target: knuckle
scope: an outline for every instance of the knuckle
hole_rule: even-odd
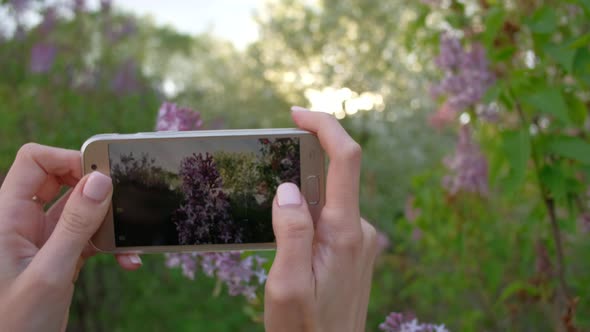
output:
[[[364,238],[364,243],[366,247],[369,254],[373,256],[377,254],[378,250],[378,233],[375,227],[369,223],[363,220],[362,225],[363,232]]]
[[[296,239],[305,238],[311,235],[312,230],[312,226],[305,216],[301,214],[296,214],[294,213],[284,217],[280,222],[282,227],[281,228],[281,235],[288,238],[292,239]]]
[[[362,148],[358,143],[351,139],[351,142],[348,143],[342,146],[340,150],[340,155],[343,160],[358,162],[360,162],[360,161],[362,157]]]
[[[340,232],[340,234],[336,235],[334,242],[334,246],[338,249],[346,252],[353,253],[359,252],[361,250],[363,243],[363,237],[360,231],[355,229],[350,231],[344,232]]]
[[[25,144],[19,149],[17,153],[17,157],[21,157],[20,158],[31,155],[42,146],[36,143],[30,142]]]
[[[303,287],[291,284],[284,281],[278,282],[268,281],[265,287],[265,295],[266,299],[271,301],[274,305],[281,306],[293,304],[299,304],[305,301],[305,296],[306,292]]]
[[[61,217],[61,222],[62,226],[65,231],[75,235],[85,235],[91,233],[91,227],[87,221],[85,215],[80,211],[74,210],[72,211],[64,211]]]

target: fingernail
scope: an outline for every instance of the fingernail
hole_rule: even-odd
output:
[[[301,195],[299,189],[295,184],[291,183],[283,183],[278,187],[277,191],[277,195],[278,205],[282,207],[292,205],[301,205]]]
[[[83,189],[83,195],[93,200],[100,202],[104,201],[107,197],[112,187],[112,183],[111,179],[107,176],[99,172],[93,172],[88,179]]]
[[[301,111],[310,111],[309,109],[299,106],[292,106],[291,109],[291,111],[296,111],[294,112]]]
[[[129,260],[132,264],[139,265],[143,264],[141,258],[137,255],[131,255],[127,257],[129,258]]]

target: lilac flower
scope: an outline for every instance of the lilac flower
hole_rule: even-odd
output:
[[[445,158],[445,163],[451,174],[447,176],[443,179],[443,184],[450,193],[454,195],[461,191],[477,193],[483,196],[488,195],[488,171],[487,162],[478,145],[473,141],[470,127],[466,125],[461,127],[459,135],[459,139],[454,156]]]
[[[31,50],[31,56],[30,60],[29,69],[32,73],[45,73],[51,70],[57,53],[57,48],[54,44],[48,43],[38,43],[33,46]]]
[[[74,0],[73,7],[74,12],[78,13],[83,12],[86,8],[86,0]]]
[[[408,221],[412,222],[416,220],[420,215],[421,214],[421,210],[417,208],[416,209],[414,205],[415,201],[415,197],[412,195],[406,199],[406,202],[404,210],[405,217]]]
[[[582,233],[586,233],[586,234],[590,233],[590,213],[586,212],[585,212],[580,215],[579,220],[580,230],[581,228]]]
[[[139,89],[140,85],[138,78],[138,67],[136,61],[129,59],[118,67],[117,72],[114,78],[111,83],[112,90],[121,95],[128,93],[133,93]]]
[[[39,26],[39,30],[41,34],[45,36],[47,35],[54,29],[58,19],[56,9],[52,7],[49,7],[51,8],[46,9],[43,14],[43,18]]]
[[[204,253],[196,252],[194,253],[166,254],[166,265],[171,268],[181,267],[183,275],[193,280],[199,266],[207,276],[219,278],[228,288],[229,294],[233,296],[242,295],[249,299],[254,299],[259,285],[263,284],[266,280],[267,274],[263,266],[266,260],[256,254],[242,259],[242,252],[230,252]],[[187,108],[181,108],[172,103],[164,102],[160,108],[156,125],[157,130],[193,130],[200,129],[202,125],[199,113]],[[219,204],[224,205],[223,200],[218,200]]]
[[[241,243],[241,232],[230,216],[230,207],[229,198],[222,190],[223,186],[222,179],[212,155],[199,153],[185,158],[181,162],[179,173],[182,180],[181,186],[185,199],[173,216],[179,236],[178,240],[181,245],[228,243]]]
[[[14,11],[17,15],[21,15],[23,12],[27,10],[29,6],[31,1],[29,0],[10,0],[9,3],[12,7]]]
[[[391,245],[391,243],[387,234],[381,231],[377,231],[377,249],[378,255],[379,255],[386,251]]]
[[[160,108],[157,120],[156,130],[161,131],[182,131],[199,129],[203,123],[200,117],[200,113],[187,108],[179,107],[175,103],[164,102]]]
[[[444,325],[437,325],[424,323],[420,323],[417,319],[408,317],[404,317],[404,315],[400,313],[392,312],[386,318],[384,323],[380,324],[379,329],[386,332],[449,332]]]
[[[184,276],[190,279],[194,279],[199,265],[207,276],[217,278],[227,286],[229,294],[233,296],[242,295],[251,300],[256,298],[256,291],[257,287],[265,282],[267,276],[266,271],[263,266],[265,259],[258,256],[250,256],[242,259],[240,252],[225,252],[221,253],[188,253],[166,254],[166,265],[171,268],[180,267]]]
[[[445,97],[446,101],[445,106],[445,111],[455,115],[469,108],[479,105],[481,101],[488,89],[495,81],[495,76],[490,70],[484,47],[480,44],[474,43],[469,51],[465,50],[458,39],[447,34],[441,36],[440,53],[435,61],[436,65],[445,73],[442,81],[432,87],[431,92],[434,98]]]
[[[110,13],[110,12],[112,8],[112,0],[101,0],[100,3],[100,8],[101,12],[106,13]]]
[[[133,20],[129,19],[122,24],[117,25],[109,27],[107,34],[109,39],[113,44],[129,36],[134,34],[137,30],[136,24]]]

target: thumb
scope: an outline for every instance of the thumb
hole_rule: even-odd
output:
[[[77,263],[83,251],[93,234],[97,231],[104,219],[109,209],[112,192],[112,181],[109,177],[98,172],[94,172],[82,179],[73,190],[56,225],[54,230],[46,242],[34,258],[30,266],[35,273],[41,273],[51,281],[58,283],[64,282],[71,283],[75,273]]]
[[[288,279],[300,277],[308,278],[311,274],[312,258],[312,248],[314,233],[314,225],[308,207],[297,186],[292,183],[284,183],[278,187],[275,201],[273,207],[273,227],[276,239],[277,247],[276,256],[272,268],[271,273],[281,275],[281,279],[285,278]]]

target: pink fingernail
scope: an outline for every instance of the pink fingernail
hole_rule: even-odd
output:
[[[296,111],[294,112],[303,111],[310,111],[309,109],[299,106],[292,106],[291,109],[291,111]]]
[[[129,260],[132,264],[139,265],[143,264],[141,258],[137,255],[131,255],[127,257],[129,258]]]
[[[278,187],[277,192],[277,197],[279,207],[294,205],[295,206],[301,205],[301,195],[299,189],[295,184],[291,183],[283,183]]]
[[[83,195],[90,199],[95,201],[100,202],[104,201],[107,197],[112,187],[112,183],[111,179],[107,176],[99,172],[93,172],[89,177],[84,186],[83,191]]]

